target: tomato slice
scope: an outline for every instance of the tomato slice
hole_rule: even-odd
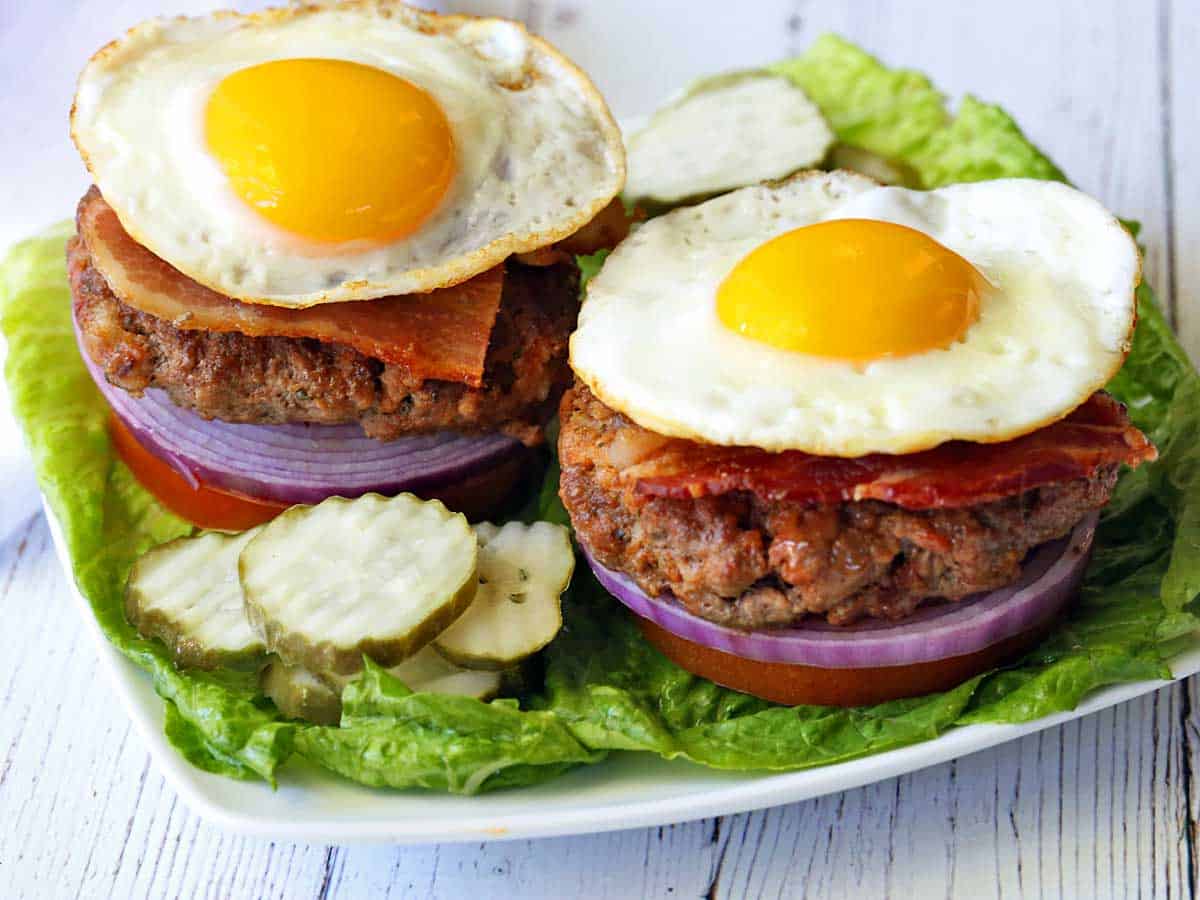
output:
[[[789,705],[813,705],[847,707],[869,705],[947,690],[982,672],[1012,660],[1037,643],[1053,625],[1052,620],[975,652],[941,660],[911,665],[864,668],[827,668],[752,660],[686,640],[649,620],[638,617],[638,624],[649,642],[680,667],[724,686],[774,702]]]
[[[194,486],[179,472],[144,447],[118,417],[110,414],[110,435],[119,458],[128,466],[141,484],[172,512],[203,528],[233,531],[242,531],[271,520],[289,506],[283,503],[256,499],[204,485]]]

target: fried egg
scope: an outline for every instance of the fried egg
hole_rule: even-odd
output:
[[[80,78],[72,114],[72,135],[104,197],[134,238],[193,279],[225,295],[246,301],[293,307],[428,291],[467,280],[509,256],[549,245],[582,227],[619,192],[625,178],[620,133],[591,81],[561,55],[517,24],[495,19],[436,16],[384,0],[271,10],[258,14],[151,20],[93,56]]]
[[[1067,414],[1108,381],[1128,353],[1141,263],[1135,243],[1123,226],[1095,200],[1064,184],[1018,179],[962,184],[925,192],[879,185],[861,175],[807,172],[779,185],[751,187],[651,220],[618,247],[591,281],[571,345],[571,366],[599,398],[640,425],[661,434],[721,445],[742,445],[843,457],[919,451],[953,439],[992,443],[1028,433]]]
[[[659,111],[628,140],[629,177],[624,195],[631,201],[647,200],[664,205],[709,196],[770,179],[778,179],[822,162],[833,144],[835,136],[816,105],[788,78],[767,72],[751,71],[724,75],[700,81],[679,98]]]

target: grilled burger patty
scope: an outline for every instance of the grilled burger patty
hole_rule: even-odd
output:
[[[788,626],[812,614],[842,626],[862,618],[901,619],[932,599],[956,600],[977,592],[997,589],[1017,579],[1023,558],[1035,546],[1068,533],[1081,518],[1107,503],[1119,473],[1116,465],[1103,466],[1091,477],[1059,482],[998,501],[954,509],[910,510],[876,500],[819,505],[766,500],[746,491],[682,501],[636,494],[630,479],[622,479],[609,451],[623,431],[637,427],[595,398],[586,387],[578,385],[563,398],[560,443],[561,495],[580,541],[605,566],[632,576],[651,597],[670,591],[692,612],[714,622],[744,629]]]
[[[474,389],[458,383],[416,379],[403,366],[385,363],[345,346],[308,339],[248,336],[238,333],[185,330],[123,304],[93,264],[82,241],[76,238],[68,245],[68,264],[76,317],[85,350],[112,383],[138,396],[148,387],[163,388],[174,402],[203,416],[231,422],[267,424],[302,422],[325,424],[359,422],[369,436],[386,441],[408,434],[449,429],[466,432],[504,431],[531,446],[543,441],[543,430],[571,378],[566,358],[567,341],[578,312],[578,269],[571,263],[537,268],[508,262],[501,303],[488,347],[482,388]]]

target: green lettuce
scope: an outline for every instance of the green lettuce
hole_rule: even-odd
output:
[[[802,56],[775,64],[770,69],[795,81],[820,108],[839,140],[888,158],[910,160],[927,145],[932,134],[944,128],[949,119],[943,96],[922,73],[905,69],[890,69],[854,45],[835,35],[825,35],[818,39]]]
[[[115,456],[107,431],[108,408],[81,361],[72,329],[64,253],[68,224],[16,246],[0,266],[0,326],[10,345],[6,368],[15,416],[24,429],[42,491],[61,526],[77,584],[109,641],[148,674],[165,703],[165,735],[184,757],[201,769],[233,777],[274,780],[278,767],[296,750],[335,771],[372,785],[425,786],[468,792],[540,781],[577,764],[596,761],[602,754],[583,747],[550,713],[522,714],[510,701],[487,704],[472,699],[413,694],[386,675],[363,678],[385,698],[366,711],[367,686],[350,685],[347,705],[351,718],[341,731],[286,721],[261,694],[255,675],[230,671],[179,671],[160,642],[143,638],[126,621],[123,610],[124,585],[132,563],[151,546],[191,532],[191,526],[162,507]],[[509,748],[488,758],[485,747]]]
[[[1065,180],[1060,170],[1025,137],[1007,112],[967,95],[954,117],[947,111],[943,97],[920,72],[888,68],[856,46],[835,35],[823,35],[802,56],[774,64],[770,70],[793,79],[818,105],[840,141],[910,165],[918,174],[922,187],[931,188],[951,183],[1013,177]]]
[[[977,677],[946,693],[857,709],[777,706],[718,686],[676,667],[646,642],[629,616],[580,566],[564,605],[564,630],[543,654],[544,681],[520,700],[481,701],[414,693],[374,664],[346,689],[338,728],[285,721],[245,673],[177,671],[162,644],[139,637],[122,616],[123,585],[129,566],[144,549],[191,530],[146,493],[114,455],[106,432],[107,407],[88,377],[75,347],[62,249],[71,227],[65,225],[16,247],[0,267],[0,325],[10,345],[6,374],[43,491],[62,528],[76,581],[109,641],[149,674],[165,703],[165,731],[172,744],[195,766],[232,777],[272,779],[292,753],[364,784],[397,788],[420,787],[466,793],[537,783],[578,765],[598,762],[609,749],[643,751],[726,769],[781,770],[833,763],[933,738],[956,725],[971,722],[1021,722],[1073,707],[1089,692],[1110,683],[1169,676],[1168,657],[1196,629],[1195,598],[1200,589],[1200,379],[1172,334],[1148,286],[1139,289],[1140,316],[1131,354],[1110,388],[1161,450],[1160,460],[1123,475],[1102,522],[1081,598],[1062,625],[1018,664]],[[1062,175],[1001,110],[967,97],[952,116],[938,91],[920,73],[887,68],[855,46],[831,35],[816,42],[805,55],[772,67],[798,82],[820,106],[842,141],[909,165],[926,186],[1006,176],[1060,179]],[[557,495],[558,469],[552,465],[542,489],[528,500],[524,517],[568,521]],[[588,276],[604,261],[598,256],[581,261]]]
[[[784,707],[722,687],[679,668],[646,642],[629,615],[590,577],[577,576],[563,613],[568,627],[546,652],[546,693],[538,702],[561,718],[583,743],[593,747],[654,752],[666,758],[680,757],[721,769],[783,770],[829,764],[933,738],[953,724],[968,707],[977,679],[945,693],[852,710],[808,706]]]
[[[566,606],[564,634],[546,650],[546,689],[537,703],[562,717],[585,745],[598,748],[653,751],[667,758],[682,757],[722,769],[794,769],[847,760],[934,737],[954,725],[982,722],[1017,723],[1074,708],[1087,693],[1109,684],[1171,677],[1167,658],[1198,625],[1193,606],[1200,569],[1200,545],[1187,526],[1200,502],[1200,378],[1171,334],[1148,287],[1140,289],[1141,318],[1128,364],[1108,388],[1130,406],[1133,417],[1163,448],[1160,460],[1124,474],[1099,529],[1095,553],[1080,597],[1061,626],[1015,666],[988,673],[946,693],[859,709],[776,706],[694,677],[665,658],[646,642],[628,615],[589,575],[577,575]],[[560,521],[566,517],[556,496],[544,491],[539,515]]]
[[[1089,692],[1109,684],[1169,676],[1168,656],[1198,625],[1193,604],[1200,589],[1200,380],[1169,328],[1148,285],[1139,288],[1139,321],[1129,359],[1108,389],[1129,406],[1132,419],[1160,446],[1160,460],[1123,475],[1099,530],[1095,554],[1081,596],[1062,625],[1016,665],[986,674],[947,693],[862,709],[781,708],[714,685],[673,665],[648,645],[623,612],[592,580],[577,578],[570,600],[567,633],[548,648],[544,705],[562,716],[589,746],[646,750],[726,768],[767,769],[808,767],[865,755],[935,736],[953,725],[975,722],[1016,723],[1072,708]],[[1062,172],[1024,136],[1007,113],[968,96],[952,117],[942,97],[920,73],[891,69],[841,38],[825,35],[802,56],[770,67],[798,83],[820,107],[841,141],[911,166],[925,187],[1003,176],[1063,180]]]
[[[365,672],[343,692],[343,716],[339,727],[309,727],[298,732],[297,747],[305,757],[353,780],[376,787],[422,787],[469,794],[492,789],[530,784],[549,779],[576,765],[599,761],[605,754],[584,747],[558,717],[546,712],[522,711],[515,700],[497,700],[486,704],[470,698],[414,693],[384,669],[366,660]]]
[[[60,226],[45,236],[21,243],[9,253],[0,278],[0,325],[10,344],[6,368],[15,417],[23,426],[42,490],[58,519],[80,591],[88,599],[103,633],[117,648],[152,676],[156,690],[168,704],[169,735],[186,735],[187,757],[211,770],[238,777],[257,776],[270,779],[291,748],[292,728],[261,707],[247,679],[223,673],[184,674],[175,669],[162,643],[143,639],[127,622],[123,613],[123,588],[130,565],[149,547],[190,532],[190,526],[162,508],[115,458],[107,433],[107,408],[78,356],[72,328],[64,259],[66,229]]]

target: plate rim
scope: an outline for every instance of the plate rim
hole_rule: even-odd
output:
[[[670,798],[601,805],[585,799],[576,809],[546,813],[533,806],[525,813],[458,818],[452,825],[408,819],[352,821],[250,814],[220,802],[205,790],[205,780],[225,778],[193,767],[163,737],[161,698],[153,710],[134,690],[139,678],[144,688],[149,677],[110,644],[75,581],[59,522],[43,496],[42,503],[57,557],[110,682],[161,775],[199,817],[228,830],[253,837],[311,842],[418,844],[528,839],[599,833],[672,824],[775,807],[864,786],[981,751],[1096,712],[1162,688],[1200,672],[1200,642],[1172,659],[1172,679],[1134,682],[1102,688],[1072,710],[1019,724],[982,724],[958,726],[933,739],[849,761],[792,772],[735,774],[731,783]],[[395,793],[398,799],[441,795],[415,790]],[[337,779],[337,775],[322,773],[322,778]]]

